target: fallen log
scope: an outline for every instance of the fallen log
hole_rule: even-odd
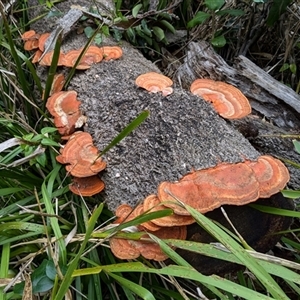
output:
[[[164,98],[161,94],[151,94],[135,86],[135,80],[138,75],[151,71],[160,72],[154,64],[147,60],[133,47],[122,41],[123,58],[115,61],[102,62],[93,66],[85,72],[78,72],[71,82],[69,88],[78,91],[78,97],[82,102],[81,108],[89,118],[85,129],[91,134],[99,150],[103,150],[119,132],[143,110],[148,110],[150,114],[149,118],[131,134],[103,156],[109,165],[102,177],[107,189],[100,195],[112,211],[122,203],[127,203],[134,206],[150,194],[156,193],[157,187],[161,181],[176,181],[185,174],[195,169],[201,169],[213,167],[221,162],[238,163],[246,159],[255,160],[260,155],[241,134],[216,114],[212,107],[208,103],[179,87],[175,87],[174,93]],[[261,251],[267,251],[278,241],[279,235],[273,236],[268,233],[287,229],[291,220],[280,216],[271,216],[259,217],[254,213],[248,214],[249,208],[242,206],[231,217],[236,218],[234,222],[238,230],[245,234],[244,238],[255,248],[256,247]],[[86,38],[73,32],[63,45],[63,49],[70,49],[83,47]],[[292,203],[282,197],[273,196],[272,198],[263,200],[265,204],[286,208],[293,208]],[[189,254],[192,258],[194,266],[203,272],[203,258]],[[218,266],[206,269],[206,273],[214,273],[224,271],[223,266],[227,265],[221,262]],[[47,23],[40,22],[32,25],[39,32],[47,30]],[[204,231],[197,226],[197,235],[205,238],[197,239],[203,242],[210,241],[204,236]],[[261,223],[261,231],[254,231],[249,229],[254,219],[254,224]],[[69,1],[58,5],[62,11],[68,11]],[[249,222],[241,221],[241,216],[248,218]],[[80,5],[89,4],[85,1],[77,1]],[[109,40],[105,43],[114,44],[113,40]],[[191,232],[191,236],[196,241],[195,234]],[[214,216],[219,220],[219,212]],[[211,212],[212,219],[215,212]],[[240,212],[245,209],[245,213]]]

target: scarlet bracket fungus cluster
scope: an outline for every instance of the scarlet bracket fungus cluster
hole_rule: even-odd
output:
[[[186,225],[194,223],[194,219],[189,215],[188,211],[178,204],[180,203],[186,204],[194,208],[201,213],[205,213],[226,204],[235,205],[244,205],[255,201],[259,198],[267,198],[283,189],[289,180],[289,172],[282,162],[268,155],[262,155],[255,161],[251,161],[247,160],[243,162],[234,164],[230,163],[222,163],[212,168],[205,169],[194,171],[184,176],[178,182],[163,182],[158,186],[157,195],[151,195],[145,198],[143,202],[134,211],[130,210],[130,219],[139,214],[150,211],[158,211],[166,208],[170,208],[174,211],[172,215],[152,220],[146,223],[141,224],[141,230],[145,230],[156,233],[171,228],[184,228],[181,230],[186,231]],[[128,244],[132,247],[136,241],[132,243],[128,241],[114,241],[111,245],[112,252],[118,257],[124,259],[129,259],[124,249],[119,248],[122,243],[123,248]],[[161,255],[158,260],[162,260],[168,257]],[[119,218],[119,210],[123,205],[117,209],[116,213]],[[146,251],[138,253],[145,257]],[[149,245],[144,243],[143,248]]]
[[[192,84],[190,88],[191,92],[196,95],[201,96],[205,100],[211,103],[216,111],[223,117],[229,119],[237,119],[242,118],[251,113],[251,108],[250,104],[248,100],[243,94],[240,90],[231,85],[220,81],[216,81],[209,79],[196,79]]]
[[[149,224],[144,223],[136,228],[136,231],[145,232],[141,239],[137,240],[122,239],[120,238],[114,237],[109,240],[110,244],[113,254],[117,257],[121,259],[134,259],[139,257],[140,255],[147,259],[162,261],[169,257],[161,250],[159,245],[151,241],[151,240],[148,234],[150,233],[162,239],[186,239],[187,231],[185,226],[177,226],[167,227],[153,226],[154,230],[149,229]],[[144,212],[143,206],[139,206],[133,210],[128,204],[123,204],[117,209],[116,213],[117,219],[115,222],[117,224],[124,222],[129,221],[136,217],[140,215]]]
[[[169,78],[161,74],[153,72],[149,72],[141,75],[136,78],[135,83],[138,87],[145,89],[151,93],[154,93],[161,92],[163,96],[167,96],[171,94],[172,94],[173,90],[171,86],[173,85],[173,81]]]
[[[53,55],[53,50],[52,50],[42,55],[45,50],[45,44],[47,40],[51,33],[38,34],[33,30],[25,32],[22,36],[24,42],[24,49],[28,51],[33,50],[37,50],[32,60],[33,64],[39,62],[40,65],[45,66],[50,66],[52,61]],[[79,63],[76,67],[76,69],[81,70],[85,70],[90,68],[92,64],[98,63],[103,60],[119,59],[122,55],[122,49],[117,46],[103,46],[105,47],[90,46],[86,51],[82,57]],[[83,48],[75,50],[72,50],[66,53],[61,52],[59,56],[58,62],[57,66],[73,67],[80,55],[83,50]]]
[[[81,102],[77,99],[77,95],[76,91],[62,91],[65,81],[63,74],[55,74],[50,92],[50,96],[47,101],[46,106],[48,110],[54,119],[54,123],[63,139],[68,141],[60,151],[60,155],[55,158],[62,164],[66,164],[66,170],[73,176],[73,180],[69,187],[73,193],[84,196],[91,196],[101,192],[104,188],[104,182],[99,178],[99,173],[106,168],[106,163],[101,159],[97,148],[94,146],[91,135],[88,133],[74,130],[82,127],[86,121],[86,117],[82,115],[80,108]],[[53,58],[53,50],[44,54],[46,40],[50,35],[49,33],[39,34],[32,30],[23,33],[22,37],[24,44],[24,49],[29,51],[36,50],[32,63],[38,62],[44,66],[50,66]],[[119,59],[122,55],[122,49],[117,46],[107,46],[101,47],[93,46],[89,46],[85,52],[76,68],[82,70],[90,68],[92,64],[98,63],[104,60]],[[76,50],[72,50],[66,53],[61,52],[58,61],[58,66],[73,67],[84,49],[83,48]]]

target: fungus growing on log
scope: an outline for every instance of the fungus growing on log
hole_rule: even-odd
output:
[[[94,146],[92,138],[90,134],[86,132],[76,132],[70,137],[65,146],[61,150],[61,154],[56,157],[57,161],[63,164],[67,164],[66,169],[69,173],[75,177],[87,177],[91,176],[96,175],[106,167],[106,163],[99,157],[98,149]]]
[[[185,215],[181,215],[174,213],[173,215],[167,216],[160,218],[151,220],[151,222],[158,226],[165,227],[167,227],[189,225],[195,222],[194,218],[190,216]],[[144,211],[148,211],[148,210],[152,212],[159,211],[165,209],[169,208],[168,207],[162,204],[157,196],[153,194],[145,198],[143,204]]]
[[[243,163],[232,164],[224,163],[212,168],[195,171],[186,175],[177,182],[174,183],[166,182],[161,183],[158,188],[158,196],[161,201],[166,201],[165,206],[172,208],[176,214],[183,215],[190,215],[187,211],[179,205],[173,195],[182,202],[191,206],[200,212],[205,213],[225,204],[242,205],[255,201],[259,198],[259,184],[252,170],[247,164]]]
[[[81,178],[75,177],[72,179],[72,183],[69,185],[69,189],[75,194],[83,196],[92,196],[99,193],[103,190],[105,186],[103,181],[96,175],[94,176],[85,177]]]
[[[45,48],[45,44],[47,40],[50,35],[50,33],[45,33],[41,34],[41,35],[39,39],[38,46],[38,47],[40,51],[44,52]]]
[[[259,183],[259,190],[260,198],[267,198],[283,189],[289,180],[290,178],[289,173],[287,169],[283,163],[279,160],[267,155],[259,157],[257,161],[245,161],[251,167],[255,174]]]
[[[61,135],[68,135],[74,132],[76,128],[76,124],[82,115],[80,109],[79,109],[81,102],[77,100],[77,93],[74,91],[63,91],[52,94],[52,96],[48,98],[46,105],[47,109],[54,118],[54,123],[58,130]]]
[[[63,87],[65,82],[65,78],[63,73],[58,73],[60,74],[55,74],[53,79],[52,86],[51,84],[50,96],[61,91]]]
[[[109,60],[113,60],[118,59],[122,56],[123,53],[121,48],[118,46],[104,46],[100,48],[101,52],[103,55],[103,59],[107,61]]]
[[[162,92],[163,96],[165,96],[170,95],[173,91],[172,87],[173,81],[169,78],[161,74],[153,72],[149,72],[141,75],[136,78],[135,82],[137,86],[142,88],[145,89],[151,93],[153,93]]]
[[[33,64],[38,62],[40,59],[42,55],[42,52],[39,48],[35,53],[33,59],[32,57],[32,62]]]
[[[24,32],[22,36],[21,37],[24,42],[24,49],[27,51],[33,50],[38,48],[39,42],[40,34],[37,34],[34,30],[30,30],[25,32]]]
[[[54,52],[52,49],[51,51],[47,52],[40,61],[39,64],[43,66],[51,66],[52,61]],[[64,61],[64,53],[60,52],[58,61],[57,66],[62,66]]]
[[[145,233],[140,240],[135,240],[125,239],[114,237],[109,239],[111,250],[115,256],[121,259],[131,259],[138,258],[140,255],[149,260],[162,261],[166,260],[168,257],[161,249],[159,245],[151,241],[148,235]],[[186,226],[175,226],[162,228],[154,232],[147,231],[161,239],[186,239],[187,231]]]
[[[92,64],[99,63],[103,58],[103,54],[100,48],[96,46],[90,46],[82,57],[79,63],[76,67],[76,69],[81,70],[85,70],[90,68]],[[63,65],[67,67],[73,67],[75,64],[81,53],[83,49],[83,48],[76,50],[72,50],[66,53],[64,57]]]
[[[23,41],[25,41],[31,38],[36,35],[36,32],[34,30],[30,30],[25,32],[24,32],[21,37]]]
[[[259,198],[266,198],[280,191],[285,186],[289,179],[289,173],[286,167],[280,161],[269,156],[260,156],[257,161],[246,161],[241,163],[233,164],[224,163],[212,168],[195,171],[182,177],[179,181],[174,183],[166,182],[161,183],[158,188],[158,197],[160,201],[166,201],[165,206],[173,209],[176,214],[181,215],[188,215],[187,211],[178,205],[177,200],[189,205],[196,209],[201,213],[205,213],[226,204],[237,205],[244,205],[255,201]]]
[[[233,86],[226,83],[220,81],[216,81],[209,79],[196,79],[192,84],[190,88],[191,92],[196,95],[200,96],[207,101],[211,103],[216,111],[223,117],[229,119],[237,119],[242,118],[251,113],[251,107],[248,99],[244,96],[242,92]]]

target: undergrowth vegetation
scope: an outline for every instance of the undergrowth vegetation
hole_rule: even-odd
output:
[[[109,249],[108,239],[113,235],[139,239],[139,235],[119,231],[124,228],[137,225],[159,215],[154,213],[147,217],[143,216],[117,227],[112,227],[113,215],[102,202],[101,195],[84,199],[69,192],[70,179],[55,158],[59,154],[60,140],[42,101],[43,84],[23,47],[20,36],[34,20],[29,21],[27,13],[27,1],[18,0],[8,9],[0,4],[0,158],[0,245],[1,249],[0,270],[0,299],[58,299],[159,299],[282,299],[296,298],[300,296],[300,277],[298,227],[282,238],[282,243],[289,251],[291,260],[257,253],[236,236],[232,237],[223,229],[190,207],[185,207],[195,218],[200,227],[205,228],[224,248],[209,244],[172,240],[160,240],[154,236],[150,237],[171,257],[172,265],[166,265],[140,259],[127,262],[116,259]],[[113,23],[122,26],[102,26],[99,34],[95,30],[97,23],[85,31],[88,37],[97,38],[101,44],[101,34],[111,34],[117,39],[125,38],[134,45],[141,48],[149,58],[160,60],[161,67],[171,59],[180,60],[183,50],[177,47],[171,56],[168,48],[169,34],[179,30],[187,30],[184,40],[207,39],[221,52],[226,53],[229,59],[240,53],[251,51],[255,61],[265,66],[276,65],[272,72],[279,79],[291,85],[294,90],[299,91],[299,39],[299,18],[295,29],[291,22],[285,29],[290,32],[280,46],[286,48],[284,57],[275,55],[271,58],[262,58],[265,45],[271,43],[274,37],[267,28],[279,27],[278,20],[283,13],[300,9],[293,1],[243,1],[235,7],[230,7],[230,1],[174,1],[160,0],[155,7],[154,1],[128,1],[116,0],[117,9],[112,17]],[[215,275],[207,276],[200,273],[174,251],[171,246],[241,264],[248,270],[225,278]],[[245,15],[251,14],[255,10],[261,10],[269,13],[264,25],[256,29],[252,20],[246,18],[249,23],[245,24]],[[299,212],[265,208],[266,212],[298,218]],[[40,0],[39,4],[45,7],[45,15],[56,13],[55,2]],[[299,192],[286,191],[286,196],[299,197]],[[300,152],[299,142],[295,142],[296,149]],[[49,89],[51,79],[45,89]],[[163,214],[171,214],[168,209]]]

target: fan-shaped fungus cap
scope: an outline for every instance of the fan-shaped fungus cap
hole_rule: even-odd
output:
[[[136,78],[135,82],[137,86],[142,88],[145,89],[151,93],[153,93],[162,92],[163,96],[167,96],[173,92],[173,90],[171,87],[173,83],[173,81],[169,78],[161,74],[153,72],[149,72],[141,75]]]
[[[173,209],[176,214],[183,215],[188,215],[187,211],[177,204],[176,198],[182,202],[191,206],[202,213],[205,213],[226,204],[239,205],[243,205],[254,201],[259,198],[259,184],[252,170],[247,164],[243,163],[232,164],[224,163],[213,168],[205,169],[193,172],[183,177],[180,181],[175,183],[165,182],[161,183],[158,188],[158,198],[162,201],[168,201],[163,203],[164,205]]]
[[[41,34],[41,35],[39,39],[38,45],[39,51],[40,49],[43,53],[45,49],[45,44],[47,40],[50,35],[50,33],[45,33]]]
[[[274,194],[278,192],[285,187],[290,178],[288,170],[283,163],[279,160],[267,155],[259,157],[257,161],[247,161],[246,163],[252,168],[259,183],[259,188],[260,198],[268,198]]]
[[[35,53],[33,59],[32,57],[32,62],[33,64],[38,62],[40,59],[42,55],[42,51],[38,49]]]
[[[169,257],[161,250],[159,245],[155,243],[148,239],[148,235],[146,233],[141,240],[136,240],[131,240],[121,239],[114,237],[109,240],[112,252],[117,257],[121,259],[131,259],[139,257],[141,255],[147,259],[158,261],[163,261]],[[153,234],[162,239],[186,239],[187,231],[186,226],[173,226],[175,227],[163,228],[153,233]],[[142,240],[143,239],[147,239],[147,240]]]
[[[190,216],[184,215],[178,215],[174,213],[173,215],[167,216],[160,218],[151,220],[151,222],[157,225],[157,226],[166,227],[189,225],[195,222],[194,218]],[[148,211],[148,210],[152,212],[158,211],[169,208],[162,204],[156,195],[151,195],[147,197],[146,197],[143,203],[143,207],[144,211]]]
[[[87,177],[95,175],[101,171],[106,168],[106,163],[99,157],[99,153],[97,148],[93,145],[93,141],[91,135],[86,132],[76,132],[71,136],[62,150],[60,155],[56,157],[57,161],[61,163],[68,164],[65,169],[72,175],[75,177]]]
[[[100,62],[103,58],[103,54],[101,50],[101,48],[94,46],[90,46],[82,57],[79,64],[75,68],[81,70],[89,69],[92,64]],[[78,50],[72,50],[65,54],[64,59],[63,65],[67,67],[73,67],[75,64],[81,53],[83,49],[82,48]]]
[[[148,240],[148,238],[149,238],[147,234],[145,234],[142,238],[147,240],[131,241],[130,241],[134,246],[140,253],[144,258],[151,260],[159,261],[163,261],[167,259],[168,257],[161,249],[159,245]],[[151,233],[161,239],[176,239],[185,240],[187,235],[187,230],[186,226],[175,226],[171,227],[163,227],[157,231]]]
[[[75,130],[77,120],[81,117],[81,112],[79,109],[81,102],[77,100],[77,93],[74,91],[62,91],[53,94],[52,96],[48,98],[46,105],[47,109],[54,118],[54,123],[58,130],[61,135],[68,135],[74,132]]]
[[[122,49],[118,46],[104,46],[100,48],[100,49],[103,55],[104,60],[109,61],[107,60],[112,60],[119,59],[122,55]]]
[[[121,204],[116,210],[115,215],[118,217],[115,223],[121,223],[125,221],[129,221],[133,219],[138,216],[142,215],[144,212],[143,208],[143,204],[139,204],[138,206],[133,209],[128,205],[126,204]],[[160,229],[160,226],[155,225],[155,224],[150,221],[143,223],[138,227],[141,229],[145,229],[151,231],[155,231]]]
[[[52,50],[48,52],[42,57],[42,58],[39,63],[40,65],[45,66],[50,66],[52,62],[54,51]],[[64,58],[64,53],[60,52],[58,61],[57,65],[60,66],[64,65],[63,64]]]
[[[103,181],[96,175],[95,176],[85,177],[82,178],[74,177],[71,184],[69,185],[69,189],[75,194],[83,196],[92,196],[99,193],[103,190],[105,186]]]
[[[161,227],[155,224],[151,221],[149,221],[147,222],[141,223],[141,227],[145,229],[153,232],[159,230]],[[141,203],[134,209],[133,213],[134,217],[140,216],[140,215],[144,214],[144,207],[143,203]]]
[[[34,30],[31,30],[24,32],[21,37],[23,41],[25,41],[36,35],[36,32]]]
[[[242,92],[233,86],[223,82],[206,79],[196,79],[192,84],[190,89],[193,94],[200,96],[207,101],[212,103],[215,110],[223,117],[229,119],[235,119],[242,118],[251,113],[251,107],[248,99],[244,96]]]

